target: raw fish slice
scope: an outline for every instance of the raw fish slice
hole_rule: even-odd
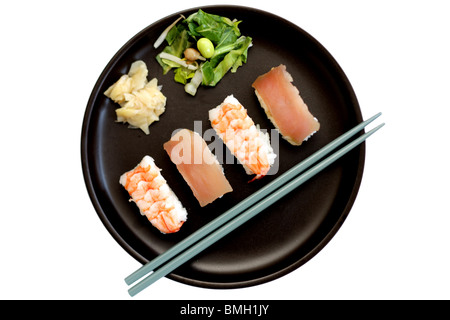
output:
[[[252,85],[255,90],[256,95],[267,116],[285,139],[294,145],[300,145],[316,132],[320,129],[319,121],[310,113],[307,106],[301,97],[297,88],[292,84],[293,78],[286,70],[286,65],[281,65],[273,68],[267,73],[258,77]]]
[[[211,152],[203,139],[199,134],[187,129],[182,129],[173,136],[169,141],[164,144],[164,148],[173,162],[191,189],[199,204],[203,207],[221,197],[226,193],[231,192],[232,188],[225,176],[222,167],[216,158]]]
[[[145,215],[152,224],[163,233],[173,233],[179,230],[187,218],[187,212],[171,189],[161,174],[159,169],[154,162],[153,158],[149,156],[145,156],[135,168],[121,175],[119,182],[128,192],[131,198],[130,201],[135,202],[142,215]]]

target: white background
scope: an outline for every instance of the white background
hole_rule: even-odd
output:
[[[288,1],[246,0],[245,5],[268,11],[290,20],[312,35],[328,49],[346,73],[356,93],[365,119],[381,110],[385,127],[368,140],[364,176],[358,196],[347,220],[332,241],[306,265],[279,279],[256,287],[228,290],[217,290],[192,287],[164,278],[132,299],[450,299],[450,265],[449,154],[450,24],[447,1]],[[0,20],[0,112],[1,173],[0,250],[0,299],[130,299],[123,278],[139,267],[139,263],[122,249],[103,226],[90,201],[83,180],[80,156],[81,127],[88,98],[98,77],[110,59],[123,44],[146,26],[172,13],[193,7],[221,3],[212,1],[164,1],[122,1],[3,1],[0,5],[2,16]],[[227,1],[227,4],[243,4],[243,1]]]

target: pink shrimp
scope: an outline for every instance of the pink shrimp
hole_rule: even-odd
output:
[[[153,159],[149,156],[145,156],[139,164],[134,169],[127,172],[121,176],[119,181],[128,192],[131,198],[130,201],[134,201],[139,209],[141,214],[146,216],[151,223],[163,233],[173,233],[179,231],[181,227],[187,218],[187,214],[186,210],[168,185],[167,182],[161,174]]]
[[[240,161],[247,173],[256,175],[251,181],[264,177],[270,169],[276,156],[271,147],[268,134],[263,134],[248,115],[246,110],[232,94],[226,98],[222,104],[209,111],[209,118],[212,126],[218,135],[224,142],[234,156]]]

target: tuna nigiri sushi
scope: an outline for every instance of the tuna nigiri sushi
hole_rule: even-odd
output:
[[[320,126],[319,122],[310,112],[307,106],[301,97],[297,88],[292,84],[293,78],[286,70],[286,65],[282,65],[273,68],[268,72],[258,77],[251,86],[255,89],[255,93],[262,107],[265,111],[268,117],[284,138],[293,145],[300,145],[312,135],[319,130]]]
[[[247,174],[252,175],[256,175],[251,181],[264,177],[269,171],[275,160],[276,156],[271,145],[268,133],[263,133],[248,115],[247,111],[233,95],[230,95],[218,106],[209,111],[209,118],[212,126],[216,132],[231,152],[239,161],[243,166]]]
[[[121,175],[119,182],[128,192],[131,198],[130,201],[135,202],[141,214],[146,216],[153,226],[160,230],[163,233],[173,233],[178,231],[187,219],[187,212],[177,197],[168,185],[167,182],[161,174],[159,169],[156,165],[153,158],[149,156],[144,156],[140,163],[133,169]]]
[[[214,155],[212,154],[203,138],[197,133],[187,129],[182,129],[175,134],[169,141],[164,144],[164,148],[173,162],[191,189],[194,195],[202,207],[214,201],[225,194],[232,191],[232,188],[225,176],[222,167]]]

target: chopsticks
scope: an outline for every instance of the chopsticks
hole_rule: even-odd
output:
[[[128,290],[129,294],[133,296],[174,270],[235,229],[240,226],[315,175],[357,146],[382,127],[384,122],[370,131],[362,135],[313,167],[308,169],[312,165],[340,146],[380,116],[380,112],[355,127],[334,140],[274,180],[192,234],[165,252],[141,267],[124,279],[128,286],[151,272],[153,272]]]

